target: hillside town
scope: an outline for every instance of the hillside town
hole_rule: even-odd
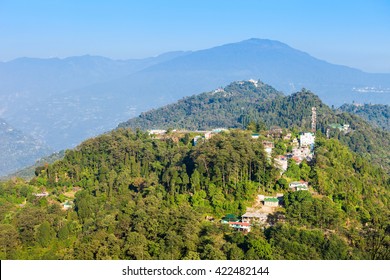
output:
[[[241,217],[234,220],[224,217],[220,222],[227,224],[234,229],[245,233],[250,232],[252,225],[257,225],[262,227],[271,226],[276,221],[284,221],[284,215],[279,211],[282,206],[283,208],[283,193],[277,193],[274,195],[258,194],[258,195],[253,206],[245,210],[247,210]],[[280,131],[278,127],[272,131],[268,131],[266,134],[268,138],[273,138],[276,134],[285,141],[292,147],[291,151],[282,155],[273,155],[273,150],[275,147],[274,142],[269,139],[261,141],[268,158],[273,161],[275,166],[280,170],[280,175],[283,176],[283,173],[287,171],[289,161],[293,161],[298,165],[303,161],[309,162],[313,159],[314,155],[315,136],[313,132],[303,132],[299,134],[299,137],[293,138],[291,133],[289,132],[284,135]],[[288,191],[294,192],[297,191],[309,191],[309,184],[305,181],[302,180],[298,181],[293,181],[289,182],[289,187]],[[260,139],[258,133],[251,136],[254,139]]]
[[[287,171],[289,164],[293,162],[298,165],[304,161],[309,162],[314,159],[315,136],[315,132],[302,132],[295,135],[290,131],[284,130],[278,126],[273,126],[268,130],[250,134],[251,139],[260,143],[263,147],[265,153],[268,159],[274,166],[280,170],[280,177]],[[238,217],[232,214],[228,214],[221,219],[221,223],[229,225],[233,229],[245,233],[250,232],[253,225],[264,227],[270,226],[277,221],[284,221],[284,216],[280,210],[283,206],[283,193],[276,193],[272,195],[263,193],[259,193],[256,198],[252,207],[248,207],[242,216]],[[216,128],[208,131],[198,131],[176,130],[167,131],[162,129],[150,130],[149,134],[158,139],[165,139],[168,137],[174,137],[175,134],[188,133],[198,134],[192,138],[192,142],[193,146],[203,143],[220,133],[229,133],[228,128]],[[289,180],[288,187],[288,192],[303,191],[310,191],[308,182],[301,180],[299,181]],[[275,148],[275,142],[279,145],[282,143],[288,148],[286,153],[278,154]]]

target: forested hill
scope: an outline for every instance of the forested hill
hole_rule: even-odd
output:
[[[204,93],[181,99],[180,101],[160,108],[143,113],[139,116],[119,125],[119,127],[141,128],[145,130],[150,129],[164,129],[171,128],[195,130],[203,130],[218,127],[241,128],[247,124],[249,120],[242,118],[250,112],[257,110],[257,105],[284,95],[270,86],[258,81],[244,81],[232,83],[224,88],[220,88],[214,91]]]
[[[255,82],[243,81],[245,82],[235,82],[222,89],[185,98],[176,103],[154,110],[146,112],[137,117],[119,125],[121,127],[148,129],[165,129],[169,128],[195,130],[201,130],[219,127],[238,128],[245,128],[251,123],[257,125],[257,129],[265,129],[276,125],[285,128],[300,130],[310,130],[311,124],[312,106],[317,108],[317,129],[324,134],[331,124],[349,124],[351,128],[347,131],[340,131],[336,129],[329,129],[329,136],[339,139],[343,143],[349,146],[351,150],[365,156],[374,162],[381,165],[386,171],[390,172],[390,133],[374,127],[356,115],[345,112],[341,113],[333,110],[322,102],[318,96],[305,89],[288,96],[283,95],[271,87],[259,81]]]
[[[366,104],[362,105],[358,104],[345,104],[338,108],[342,111],[355,114],[361,117],[373,125],[388,131],[390,131],[390,106],[388,105],[374,104],[376,105]]]
[[[311,126],[311,108],[316,106],[317,116],[317,129],[325,135],[329,127],[329,137],[338,139],[352,150],[369,159],[373,162],[381,166],[388,172],[390,172],[390,132],[375,128],[366,121],[356,115],[344,112],[340,113],[331,109],[326,105],[315,95],[304,89],[302,91],[285,97],[275,99],[259,105],[256,114],[249,117],[257,122],[264,123],[269,127],[275,125],[292,129],[301,130],[309,130]],[[346,131],[342,131],[338,129],[334,129],[330,126],[335,123],[340,125],[347,124],[351,127]]]
[[[335,139],[326,139],[317,134],[314,161],[297,165],[291,162],[282,176],[265,154],[261,139],[252,139],[250,131],[233,130],[215,135],[209,140],[193,147],[190,134],[171,133],[162,138],[155,138],[141,131],[134,132],[128,129],[119,129],[87,141],[74,150],[67,151],[64,159],[38,169],[39,176],[28,182],[15,180],[0,184],[0,259],[7,259],[251,259],[389,259],[390,200],[388,175],[351,151]],[[255,225],[249,234],[244,234],[220,223],[220,219],[230,213],[241,216],[259,194],[273,195],[280,192],[284,194],[284,204],[273,214],[269,214],[265,230]],[[287,183],[296,180],[308,180],[311,190],[291,192]]]

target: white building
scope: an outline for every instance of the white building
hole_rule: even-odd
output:
[[[266,213],[251,212],[247,212],[240,218],[242,218],[242,222],[247,223],[266,223],[267,221],[268,214]]]
[[[240,222],[228,222],[229,226],[239,231],[250,232],[251,227],[250,223]]]
[[[161,135],[166,133],[166,130],[154,129],[156,130],[151,130],[147,131],[149,132],[149,135]]]
[[[286,156],[280,156],[282,155],[278,156],[277,156],[274,161],[275,163],[275,167],[279,168],[282,172],[285,172],[286,171],[288,167],[288,163],[287,158]]]
[[[308,182],[302,181],[294,181],[289,184],[289,188],[290,188],[296,191],[303,190],[308,190]]]
[[[306,146],[313,146],[315,141],[315,136],[314,134],[310,132],[305,132],[307,133],[301,133],[300,136],[300,145],[301,147]]]

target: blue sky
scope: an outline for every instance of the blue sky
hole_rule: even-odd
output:
[[[259,0],[153,0],[134,1],[130,0],[33,0],[0,0],[0,61],[6,61],[19,57],[63,57],[88,54],[105,56],[118,59],[147,57],[174,50],[199,50],[227,43],[236,42],[251,38],[262,38],[278,40],[312,55],[330,62],[354,67],[370,72],[390,72],[390,0],[348,1]]]

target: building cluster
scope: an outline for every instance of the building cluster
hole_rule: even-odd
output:
[[[222,223],[227,224],[235,230],[245,232],[245,233],[250,232],[252,225],[258,225],[263,226],[272,225],[275,221],[275,216],[277,221],[282,221],[285,219],[284,215],[279,212],[274,213],[272,219],[268,218],[270,214],[275,212],[276,208],[282,205],[284,194],[282,193],[278,193],[274,196],[258,195],[257,201],[261,203],[261,209],[248,208],[246,213],[239,218],[234,215],[230,214],[226,215],[221,221]],[[302,181],[295,181],[290,183],[289,186],[290,191],[309,191],[308,182]]]
[[[222,132],[226,132],[229,130],[225,128],[216,128],[211,130],[205,131],[199,131],[179,130],[172,130],[172,132],[181,133],[195,133],[200,134],[193,138],[193,144],[194,146],[201,141],[203,141],[207,140],[211,138],[215,135]],[[156,138],[165,139],[167,134],[167,130],[159,129],[154,129],[152,130],[148,130],[149,135],[153,135]]]
[[[196,131],[194,132],[202,133],[202,135],[195,136],[193,140],[193,145],[196,146],[199,141],[204,141],[209,139],[213,137],[213,136],[222,132],[226,132],[229,130],[225,128],[217,128],[210,131]]]
[[[275,196],[269,196],[259,195],[258,200],[262,205],[262,209],[258,210],[249,210],[239,218],[234,216],[230,214],[221,220],[222,223],[227,224],[234,229],[239,231],[246,232],[250,232],[251,226],[255,224],[265,226],[268,222],[268,215],[273,212],[275,208],[280,206],[283,199],[283,194],[278,194]]]
[[[308,188],[308,182],[303,181],[303,180],[299,181],[295,181],[290,183],[289,186],[290,190],[295,191],[306,191],[310,190]]]
[[[281,170],[281,173],[283,173],[287,170],[288,166],[288,160],[290,159],[294,160],[298,165],[304,160],[309,162],[313,159],[314,153],[314,149],[315,137],[314,133],[310,132],[304,132],[299,135],[299,140],[295,137],[292,141],[290,137],[292,149],[291,152],[284,155],[279,155],[274,158],[275,166]],[[268,155],[269,152],[269,144],[267,147],[263,144],[265,150]]]

